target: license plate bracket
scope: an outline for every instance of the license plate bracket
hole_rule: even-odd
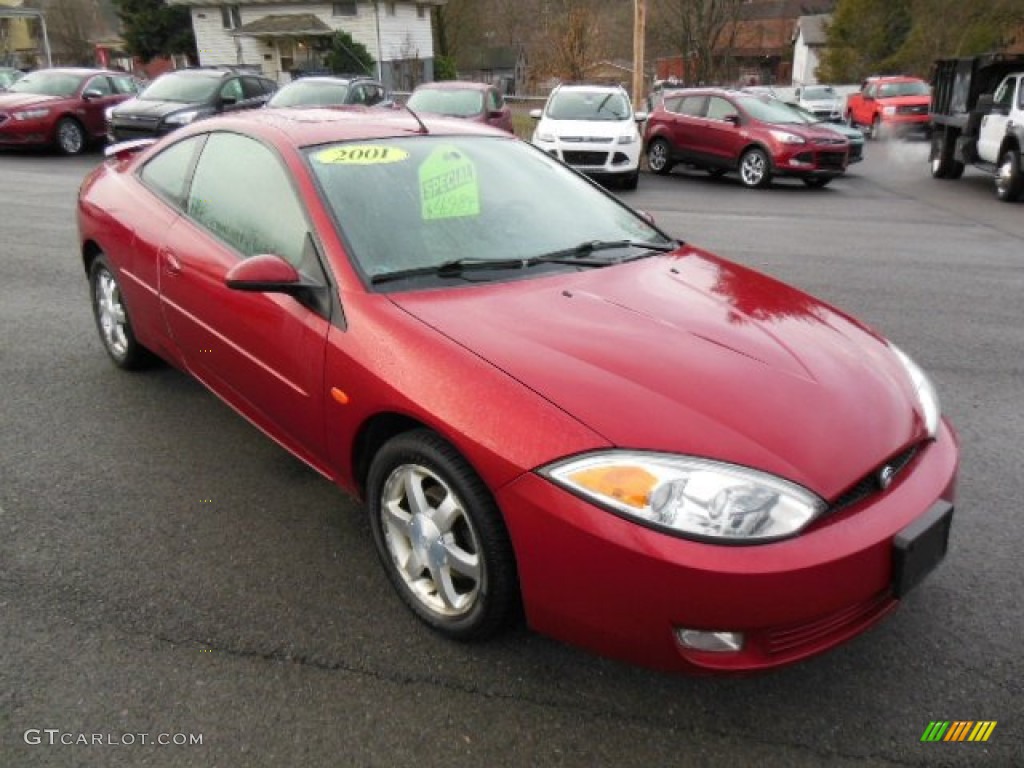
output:
[[[948,543],[954,508],[948,501],[938,501],[925,514],[897,533],[894,539],[892,553],[892,564],[893,572],[892,589],[894,597],[901,598],[914,587],[942,561],[948,549]]]

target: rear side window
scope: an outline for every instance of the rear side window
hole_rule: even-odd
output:
[[[490,111],[500,111],[503,107],[503,100],[500,94],[495,90],[488,90],[487,104]]]
[[[738,110],[726,99],[719,97],[710,97],[707,112],[707,118],[717,120],[724,120],[732,116],[738,116]]]
[[[139,173],[139,177],[146,186],[176,207],[183,207],[187,182],[196,152],[204,137],[200,136],[187,139],[171,146],[147,162]]]

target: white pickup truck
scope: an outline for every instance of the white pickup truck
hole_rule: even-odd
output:
[[[931,107],[932,141],[930,159],[932,176],[942,179],[957,179],[962,175],[965,165],[969,164],[993,174],[997,199],[1009,202],[1018,200],[1024,193],[1024,169],[1020,163],[1024,143],[1024,55],[989,54],[973,58],[942,60],[936,63]]]

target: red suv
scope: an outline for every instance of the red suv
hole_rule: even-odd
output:
[[[746,187],[766,187],[775,176],[799,177],[810,187],[823,187],[846,170],[849,158],[849,142],[836,132],[820,126],[807,124],[786,105],[772,98],[733,91],[712,89],[684,89],[668,93],[650,116],[645,133],[645,147],[649,167],[655,173],[668,174],[676,163],[681,163],[703,169],[716,176],[735,170]]]

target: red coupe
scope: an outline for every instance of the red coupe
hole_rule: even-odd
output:
[[[538,631],[610,656],[663,669],[741,671],[779,666],[831,648],[876,623],[944,557],[951,523],[959,447],[928,378],[908,356],[864,325],[791,287],[673,239],[613,197],[542,152],[498,130],[452,119],[314,110],[264,110],[200,121],[146,148],[120,147],[84,182],[79,200],[80,253],[101,340],[116,366],[134,370],[160,357],[192,375],[270,437],[365,503],[379,557],[398,594],[425,623],[452,639],[484,639],[520,614]]]
[[[37,70],[16,81],[0,95],[0,146],[55,146],[60,153],[72,155],[81,153],[91,140],[104,140],[106,133],[106,110],[136,95],[139,84],[132,75],[121,72],[82,68]]]

